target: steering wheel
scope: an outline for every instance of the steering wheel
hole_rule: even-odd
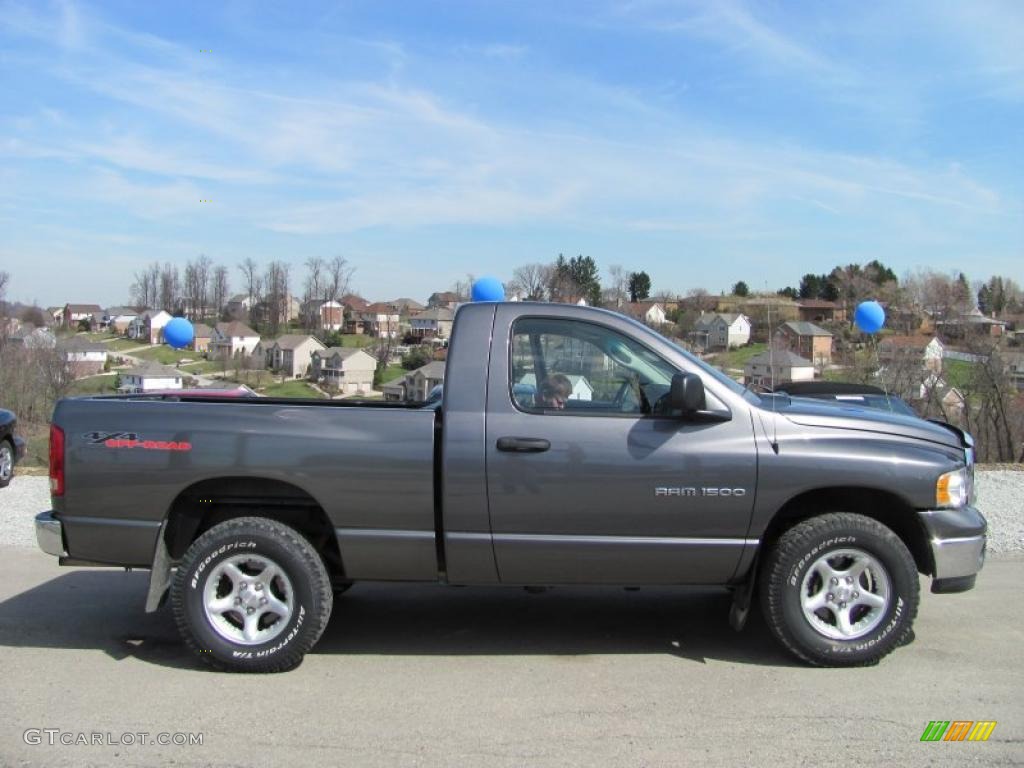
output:
[[[619,411],[632,410],[632,408],[626,408],[626,394],[632,392],[634,382],[627,378],[624,378],[611,403],[612,409]]]

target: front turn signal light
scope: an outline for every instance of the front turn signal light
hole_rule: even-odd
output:
[[[939,477],[936,486],[936,505],[940,508],[957,508],[967,505],[969,493],[968,486],[968,474],[966,468],[961,469],[946,473]]]

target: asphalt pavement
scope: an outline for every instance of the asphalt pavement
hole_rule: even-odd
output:
[[[974,592],[938,597],[924,592],[914,640],[871,669],[807,669],[782,652],[759,619],[738,635],[727,626],[728,595],[721,589],[566,589],[531,594],[515,589],[364,584],[340,597],[325,637],[298,669],[281,675],[251,676],[208,672],[180,643],[169,610],[143,614],[147,572],[58,568],[53,558],[23,548],[2,547],[0,597],[0,765],[120,766],[562,766],[1023,765],[1024,754],[1024,631],[1018,621],[1024,556],[990,558]],[[931,720],[997,721],[987,743],[921,742],[920,737]]]

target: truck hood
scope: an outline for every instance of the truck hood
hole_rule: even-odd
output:
[[[806,398],[768,395],[761,409],[778,414],[793,423],[803,426],[854,430],[900,436],[932,442],[959,449],[965,447],[958,432],[940,424],[910,416],[842,403]]]

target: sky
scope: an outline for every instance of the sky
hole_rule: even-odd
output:
[[[7,299],[46,304],[127,302],[134,272],[155,261],[184,265],[202,254],[231,268],[232,286],[240,290],[242,259],[287,261],[298,293],[307,258],[344,256],[355,269],[352,285],[370,300],[426,296],[472,274],[510,278],[514,266],[584,253],[604,271],[611,265],[649,272],[655,291],[727,290],[740,279],[757,291],[796,285],[803,274],[878,258],[900,274],[921,268],[965,271],[972,280],[1000,274],[1024,281],[1024,4],[1016,1],[776,2],[658,0],[250,2],[0,1],[0,270],[11,273]]]

